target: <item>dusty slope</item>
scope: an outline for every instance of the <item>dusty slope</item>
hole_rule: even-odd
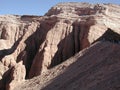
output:
[[[34,78],[30,80],[28,80],[24,82],[19,86],[13,90],[17,90],[56,90],[119,90],[120,88],[120,58],[120,45],[111,43],[109,42],[98,42],[96,43],[90,47],[80,52],[73,57],[69,59],[63,63],[50,70],[44,74],[40,76]]]

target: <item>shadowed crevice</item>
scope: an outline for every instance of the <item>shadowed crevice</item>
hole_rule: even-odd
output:
[[[120,47],[118,45],[108,42],[100,42],[91,47],[82,57],[77,58],[76,62],[73,63],[64,70],[65,71],[50,81],[52,81],[52,82],[48,84],[48,85],[41,89],[44,90],[53,90],[51,89],[60,90],[80,90],[78,89],[85,90],[98,90],[96,89],[100,88],[100,90],[109,90],[111,86],[112,89],[110,90],[118,90],[114,88],[119,88],[118,86],[120,82],[119,80],[120,78],[120,69],[116,67],[111,67],[113,66],[117,64],[118,66],[120,63],[119,57],[120,51]],[[113,44],[116,48],[114,49],[108,49],[113,47]],[[111,69],[109,67],[113,68]],[[107,69],[106,66],[108,67]],[[118,53],[115,53],[116,52]]]
[[[120,34],[118,34],[118,33],[113,31],[112,29],[108,28],[108,30],[99,38],[94,42],[93,43],[97,42],[98,41],[104,41],[102,42],[108,41],[112,43],[120,44]]]
[[[20,37],[13,45],[10,49],[6,49],[0,50],[0,60],[2,60],[2,58],[3,58],[7,55],[9,55],[13,53],[16,49],[22,39],[22,37]]]
[[[40,26],[38,26],[35,32],[26,39],[24,43],[26,44],[26,46],[24,50],[22,51],[21,52],[18,56],[17,58],[17,62],[20,62],[18,61],[22,60],[24,65],[25,65],[26,71],[26,79],[33,77],[35,74],[36,76],[35,70],[40,69],[39,67],[35,67],[38,65],[34,65],[36,64],[34,63],[39,64],[38,66],[42,67],[42,62],[44,61],[42,61],[43,59],[41,58],[43,53],[44,49],[43,50],[39,52],[39,49],[41,45],[42,45],[46,38],[46,36],[49,30],[54,27],[55,23],[57,22],[57,18],[56,18],[52,21],[51,22],[51,18],[48,18],[42,21],[40,21]],[[39,58],[36,58],[37,56],[38,53]],[[39,60],[38,62],[35,60]],[[40,61],[41,63],[39,63]]]

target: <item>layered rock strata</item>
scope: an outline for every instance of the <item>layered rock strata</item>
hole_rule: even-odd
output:
[[[0,90],[4,89],[13,90],[15,86],[16,87],[15,83],[21,83],[18,81],[25,82],[25,78],[26,79],[32,78],[39,75],[42,77],[39,78],[47,78],[42,76],[43,73],[43,75],[53,69],[63,62],[72,57],[79,52],[89,47],[93,44],[100,41],[100,42],[104,43],[105,42],[112,42],[110,43],[106,43],[111,45],[110,48],[112,47],[111,43],[113,44],[113,48],[114,48],[114,44],[119,44],[120,42],[120,30],[119,32],[120,27],[120,23],[119,19],[120,13],[120,7],[119,5],[107,4],[99,4],[77,3],[60,3],[53,7],[43,16],[32,16],[26,15],[22,16],[16,15],[6,15],[0,16],[0,67],[1,65],[0,74]],[[100,48],[96,48],[96,50],[101,48],[103,47],[98,47]],[[89,54],[85,54],[88,60],[87,55]],[[95,57],[90,57],[90,59],[94,58]],[[68,86],[67,89],[69,88]]]

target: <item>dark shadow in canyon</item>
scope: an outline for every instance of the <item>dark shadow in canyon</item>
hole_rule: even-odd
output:
[[[22,37],[20,37],[13,45],[10,49],[6,49],[0,50],[0,60],[3,60],[1,59],[8,55],[12,54],[16,49],[22,39]]]
[[[12,54],[17,48],[19,44],[22,39],[23,36],[21,36],[13,45],[10,49],[8,49],[0,50],[0,60],[3,60],[1,59],[8,55]],[[6,71],[2,77],[2,79],[0,81],[0,90],[6,90],[6,83],[7,85],[10,79],[9,75],[10,77],[10,71],[12,69],[7,70],[9,71]]]
[[[85,26],[87,25],[85,24],[82,25],[75,22],[74,24],[73,22],[73,28],[72,32],[65,36],[65,38],[59,42],[58,46],[57,44],[58,49],[51,61],[52,61],[49,67],[48,68],[48,69],[52,68],[57,65],[63,62],[69,58],[73,56],[81,50],[89,46],[90,45],[88,39],[87,39],[89,31],[89,26]],[[86,41],[86,44],[83,42]],[[80,39],[84,39],[84,41],[82,40]],[[85,30],[86,32],[86,33],[84,32]],[[79,35],[83,34],[82,35],[82,36]]]
[[[112,43],[120,44],[120,34],[118,34],[118,33],[113,31],[112,29],[108,28],[108,29],[102,36],[92,43],[92,44],[98,41],[104,41],[102,42],[108,41]]]
[[[89,49],[82,57],[77,56],[78,58],[77,57],[74,63],[73,63],[65,69],[65,71],[58,76],[51,80],[52,82],[45,87],[40,90],[44,90],[78,90],[98,90],[96,89],[105,90],[109,90],[109,86],[110,88],[112,87],[113,89],[110,90],[119,90],[114,88],[118,88],[119,88],[120,78],[120,69],[117,68],[117,71],[115,66],[114,68],[113,66],[113,71],[110,72],[105,70],[106,65],[108,68],[110,65],[114,65],[118,64],[119,66],[120,62],[119,58],[120,52],[120,47],[115,50],[113,51],[115,52],[108,52],[108,51],[113,44],[112,43],[108,43],[111,45],[106,45],[104,48],[104,44],[98,44]],[[109,72],[109,74],[109,75],[104,76],[104,74],[105,72]],[[94,85],[88,88],[87,86],[91,85],[89,84],[93,84]],[[104,55],[106,54],[106,56],[105,57],[101,57],[104,56]],[[107,41],[106,42],[102,42],[102,43],[106,43]],[[107,48],[106,50],[106,47],[109,47]],[[101,72],[101,74],[98,73]],[[102,58],[97,58],[100,57]],[[99,76],[94,76],[97,75]],[[116,52],[118,53],[115,53]],[[92,77],[94,78],[91,78]]]
[[[98,90],[96,89],[105,90],[110,90],[108,89],[115,90],[119,90],[120,88],[119,84],[120,82],[120,69],[115,67],[114,66],[112,71],[111,72],[107,71],[106,71],[104,67],[112,65],[116,66],[116,64],[119,65],[120,63],[119,57],[120,53],[120,46],[118,46],[120,39],[120,35],[117,33],[108,28],[108,29],[100,38],[96,40],[93,44],[99,42],[101,43],[96,44],[89,49],[87,51],[83,56],[79,57],[79,53],[77,56],[75,62],[71,64],[71,65],[67,67],[63,73],[53,79],[51,83],[46,86],[47,87],[42,88],[42,90],[53,90],[51,89],[60,90],[70,90],[68,89],[74,90],[72,89],[77,90],[81,88],[81,89],[90,90]],[[98,78],[96,77],[94,77],[94,80],[88,78],[88,77],[95,75],[97,75],[100,71],[101,73]],[[94,83],[94,85],[86,89],[87,85],[91,83]],[[104,72],[108,72],[110,73],[108,77],[108,75],[104,76]],[[112,47],[113,45],[117,47],[116,49],[112,49]],[[97,58],[100,57],[102,58]],[[76,87],[71,87],[74,86]],[[101,79],[100,77],[101,75]],[[88,79],[87,81],[87,77]],[[105,43],[107,44],[104,44]],[[92,81],[89,81],[90,80]]]
[[[50,65],[47,67],[48,69],[52,68],[57,65],[61,63],[67,59],[73,56],[78,52],[83,49],[83,48],[88,47],[89,45],[88,39],[85,37],[88,37],[89,27],[86,23],[82,24],[82,26],[77,22],[76,24],[76,22],[72,24],[73,28],[72,32],[71,33],[68,29],[71,29],[68,27],[66,28],[67,30],[65,36],[65,38],[60,41],[57,46],[58,48],[57,52],[55,54],[52,58]],[[32,64],[34,64],[33,62],[34,56],[36,59],[35,55],[36,56],[36,52],[38,51],[39,47],[37,47],[36,51],[35,49],[30,51],[29,50],[32,48],[34,48],[34,46],[31,47],[29,46],[33,44],[30,42],[29,41],[32,41],[32,40],[28,40],[32,37],[32,36],[30,38],[29,36],[29,39],[27,39],[28,43],[26,43],[27,46],[26,47],[28,51],[26,52],[24,53],[29,53],[26,55],[29,55],[27,59],[28,60],[25,66],[26,66],[27,71],[27,75],[25,76],[28,76],[28,72],[29,74],[30,76],[30,78],[36,76],[40,74],[42,72],[33,72],[32,74],[30,73],[29,72],[30,70]],[[50,23],[50,28],[48,29],[46,29],[47,25],[46,27],[47,24],[43,23],[45,25],[40,24],[44,27],[40,28],[42,27],[38,28],[41,30],[38,30],[38,32],[35,32],[37,33],[32,35],[34,36],[35,34],[36,36],[35,35],[35,39],[37,35],[38,34],[41,33],[43,33],[45,30],[46,32],[42,37],[41,35],[41,40],[36,40],[36,41],[40,41],[39,45],[37,46],[40,46],[42,44],[46,37],[46,35],[48,31],[49,30],[54,27],[55,23],[56,24],[55,21],[53,25],[52,26],[50,22],[49,25]],[[40,60],[42,61],[38,61],[38,63],[35,64],[37,65],[34,65],[36,69],[32,70],[32,71],[36,70],[37,71],[41,71],[42,67],[42,62],[43,64],[42,58],[43,60],[44,54],[44,49],[38,53],[37,54],[41,55],[40,56],[36,58],[39,60]],[[85,47],[82,46],[82,43],[86,41],[88,43],[85,46]],[[82,34],[82,36],[81,38],[80,37],[80,33],[83,33]],[[83,40],[84,38],[84,41],[81,41],[81,39],[82,38]],[[87,35],[85,32],[83,31],[87,31]],[[33,38],[33,41],[33,43],[35,43],[34,40]],[[80,30],[82,27],[82,32]],[[40,39],[40,37],[38,38]],[[39,31],[42,31],[40,32]]]
[[[47,68],[51,68],[61,63],[67,59],[75,54],[75,53],[74,49],[75,50],[74,46],[75,48],[74,44],[73,33],[71,33],[62,40],[60,42],[57,46],[58,49],[51,61],[52,61],[49,67]],[[70,43],[71,41],[71,45]]]
[[[4,90],[9,89],[5,87],[9,87],[9,83],[12,81],[10,76],[11,72],[11,68],[12,69],[11,67],[9,70],[4,73],[1,80],[0,79],[0,83],[1,87],[0,85],[0,90]]]
[[[46,20],[40,22],[40,27],[38,27],[36,31],[30,36],[25,40],[26,47],[25,48],[18,56],[17,58],[17,62],[20,62],[18,61],[23,60],[24,66],[25,64],[26,72],[26,79],[30,78],[29,77],[29,74],[31,67],[33,63],[33,61],[36,55],[39,50],[40,46],[45,40],[47,34],[50,29],[54,27],[54,26],[57,21],[57,19],[55,19],[50,22],[48,18],[48,21]],[[40,59],[38,60],[41,60],[41,65],[42,67],[42,62],[44,62]],[[40,53],[39,55],[41,55]]]
[[[75,33],[75,29],[73,29],[72,32],[65,36],[65,38],[61,40],[57,46],[58,49],[51,61],[51,63],[49,67],[48,68],[48,69],[52,68],[57,65],[61,63],[67,59],[71,57],[75,54],[76,51],[77,53],[80,49],[80,43],[76,43],[79,45],[76,45],[79,50],[77,51],[75,49],[75,40],[74,42],[75,38],[74,33]],[[76,41],[79,42],[79,36],[80,35],[76,36],[76,38],[77,36]],[[78,30],[79,32],[81,31],[79,30]]]

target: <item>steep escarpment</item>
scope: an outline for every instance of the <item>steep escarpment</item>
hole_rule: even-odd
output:
[[[117,88],[119,88],[119,72],[119,66],[120,60],[119,62],[120,47],[118,44],[114,44],[110,42],[100,42],[102,41],[94,43],[92,46],[81,51],[74,56],[69,59],[63,63],[51,69],[45,73],[44,73],[41,75],[30,80],[28,80],[22,83],[22,85],[18,86],[20,88],[17,90],[22,90],[20,89],[27,90],[53,90],[51,89],[60,90],[76,90],[80,89],[87,90],[114,90]],[[17,88],[13,89],[15,90]]]
[[[101,80],[96,81],[96,78],[91,77],[99,75],[99,71],[104,75],[99,78],[105,81],[106,86],[107,84],[115,76],[113,74],[118,75],[117,71],[112,73],[112,69],[115,69],[119,71],[114,65],[119,66],[118,54],[119,54],[120,33],[119,28],[120,30],[120,23],[119,19],[120,11],[120,6],[111,4],[99,4],[77,3],[60,3],[53,7],[43,16],[32,16],[26,15],[22,16],[16,15],[8,15],[0,16],[0,68],[1,66],[0,73],[0,89],[3,90],[3,89],[12,90],[18,87],[21,89],[30,90],[29,85],[33,86],[31,89],[40,90],[38,89],[43,89],[47,90],[55,88],[56,90],[61,89],[65,90],[68,89],[74,89],[72,88],[76,83],[76,89],[80,88],[82,89],[89,90],[97,89],[102,86]],[[104,63],[110,63],[111,70],[107,72],[98,68],[105,68],[110,66]],[[111,73],[111,77],[106,78],[106,76],[102,77]],[[87,83],[86,81],[91,78],[95,79]],[[118,63],[113,64],[113,57]],[[105,87],[103,86],[103,90],[110,88],[109,86]],[[65,81],[61,84],[61,76]],[[113,56],[115,52],[118,52],[117,56]],[[117,80],[115,80],[113,86],[118,82]],[[99,85],[94,84],[96,82],[101,84]],[[84,78],[90,75],[88,79]],[[66,79],[67,76],[72,77]],[[57,79],[54,82],[53,79]],[[55,83],[59,83],[56,86]],[[71,83],[71,86],[67,86]],[[111,48],[110,50],[107,48]],[[30,80],[30,78],[34,78]],[[111,56],[111,58],[108,57]],[[87,87],[84,86],[87,85]]]
[[[27,58],[23,58],[23,57],[27,57],[25,53],[27,46],[25,42],[25,40],[33,34],[36,30],[39,25],[40,24],[36,22],[26,21],[28,22],[24,21],[25,22],[21,21],[21,17],[19,16],[13,16],[9,15],[7,16],[1,16],[1,38],[0,42],[1,44],[0,57],[2,66],[4,66],[5,70],[4,69],[0,71],[1,73],[1,82],[8,83],[5,81],[10,81],[5,79],[7,78],[5,77],[8,77],[10,73],[11,69],[12,68],[18,63],[16,62],[22,61],[25,65],[25,67],[27,67],[26,60],[27,62]],[[30,40],[29,42],[31,42]],[[31,46],[30,44],[29,46]],[[22,56],[21,54],[22,52]]]

